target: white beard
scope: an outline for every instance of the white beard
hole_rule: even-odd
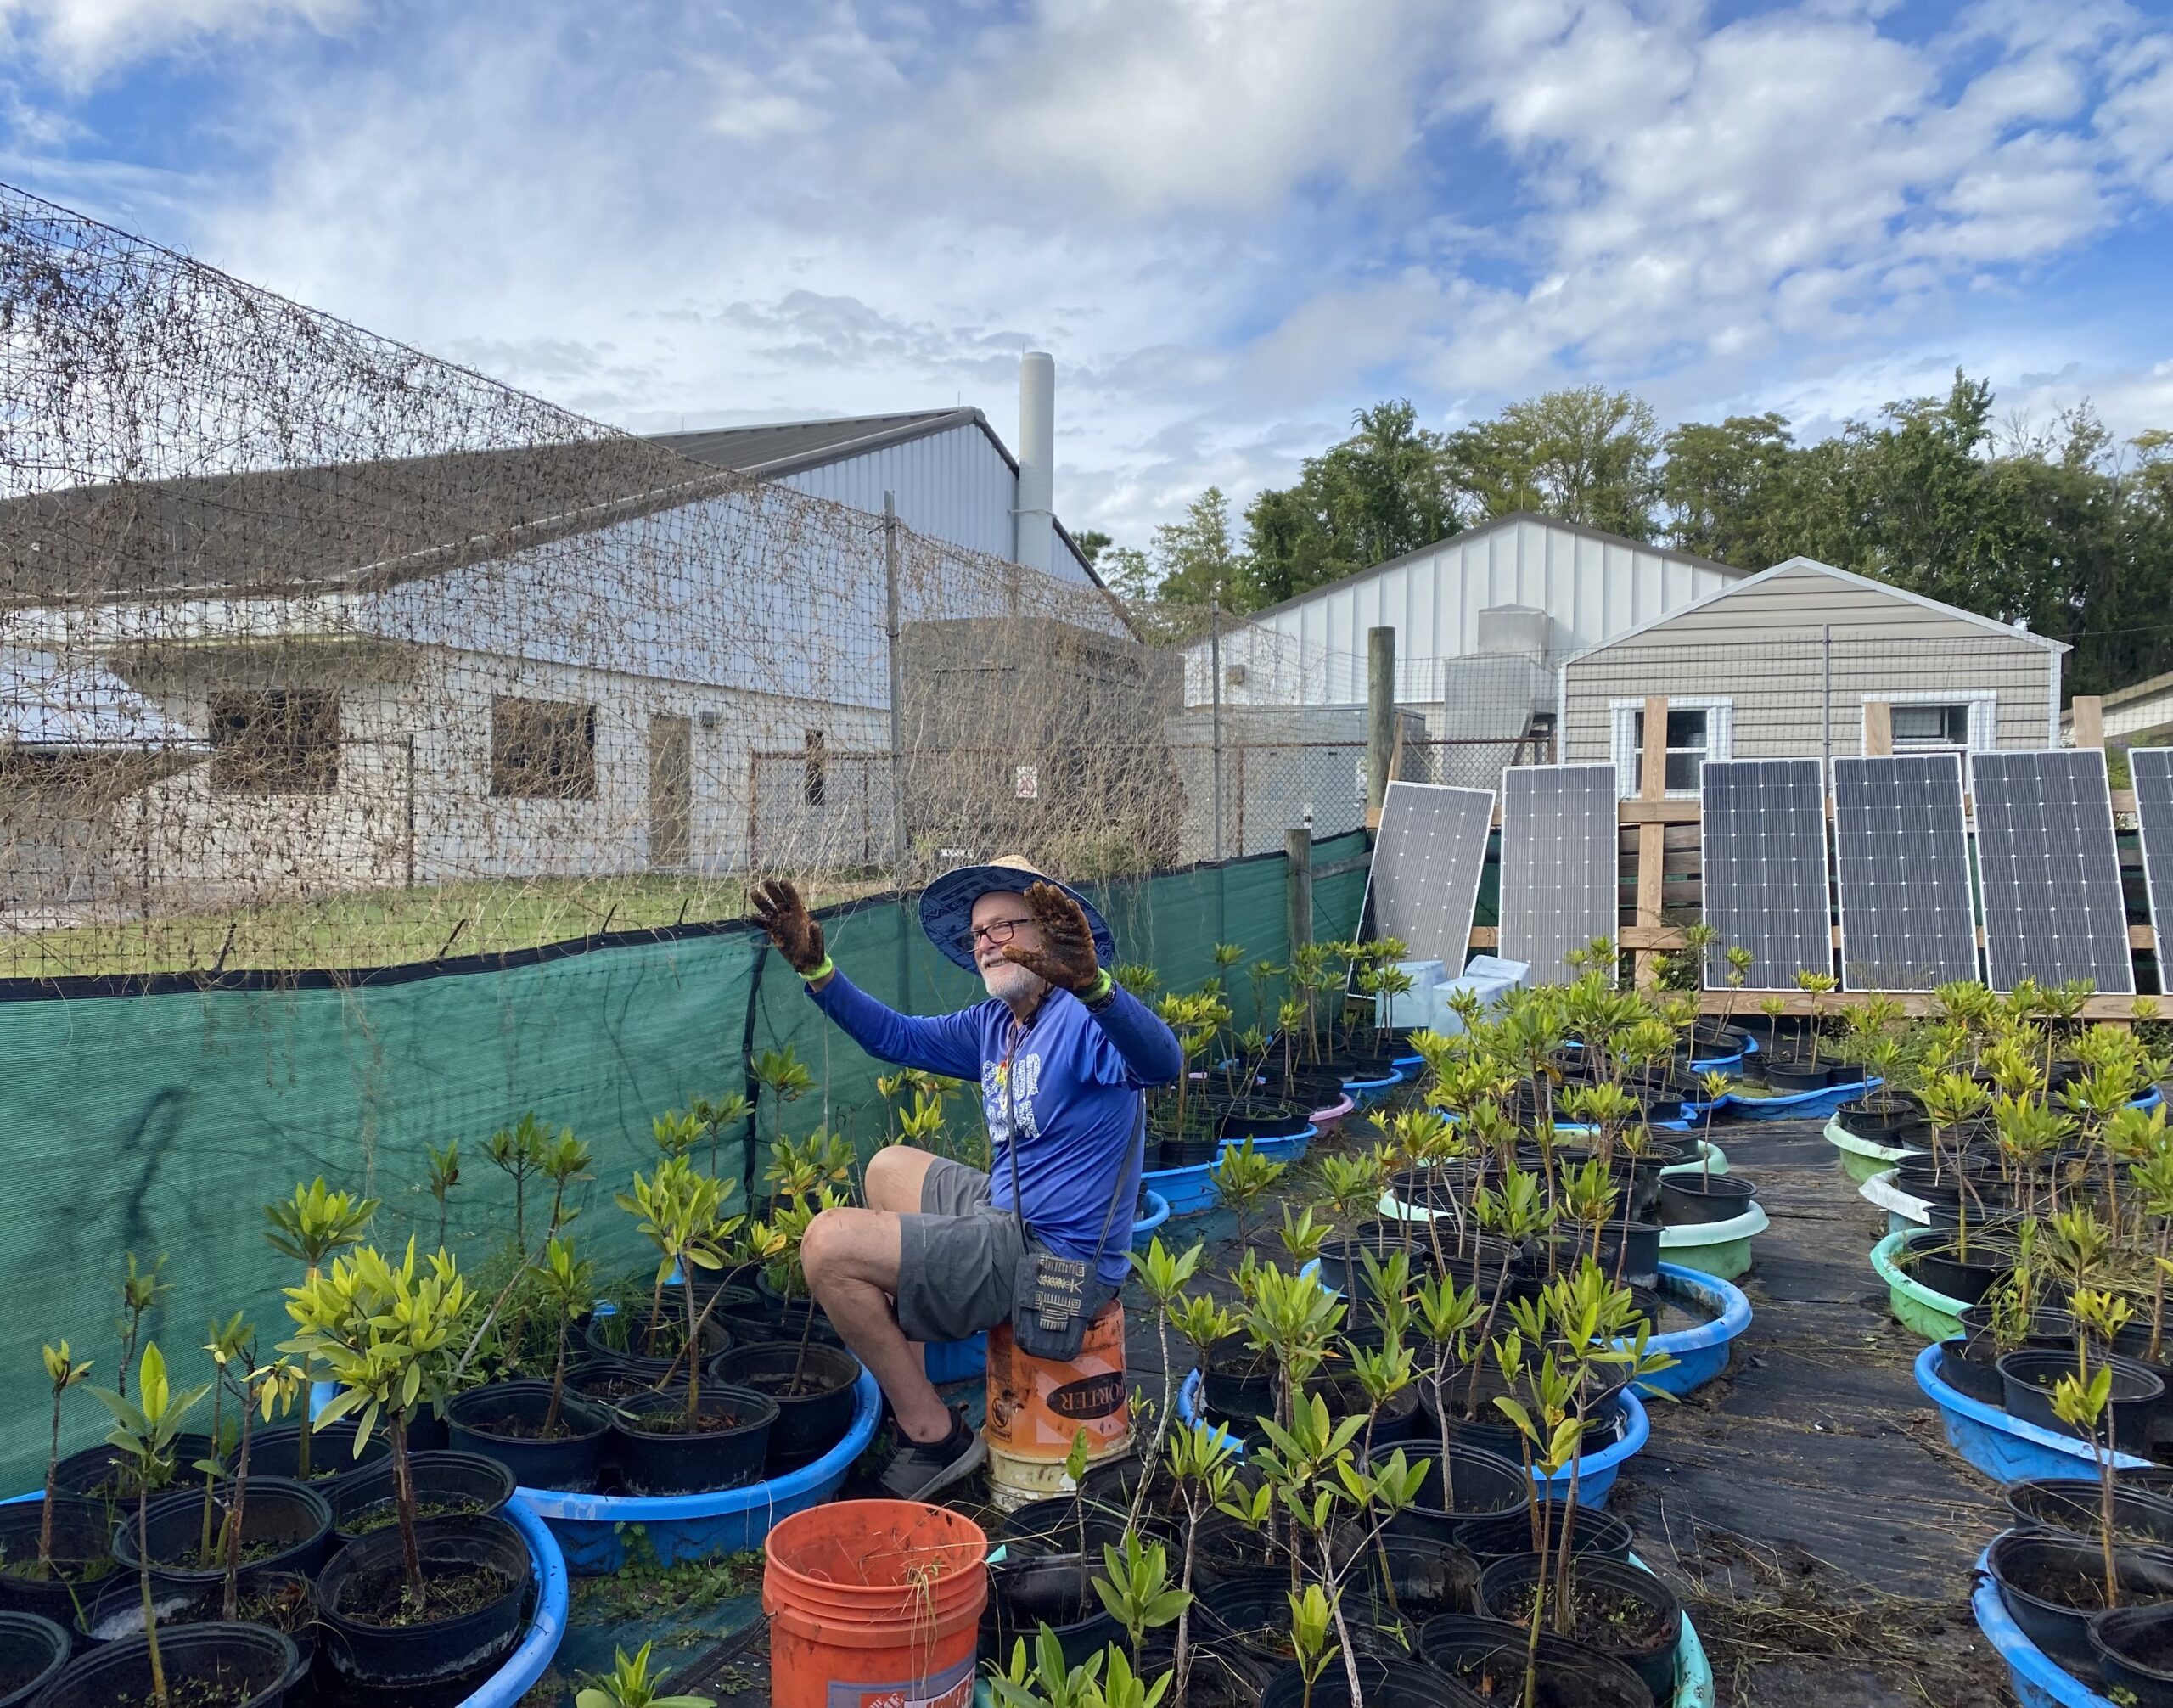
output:
[[[981,969],[985,986],[990,995],[1010,1005],[1033,999],[1050,988],[1046,980],[1023,965],[1010,961],[1001,961]]]

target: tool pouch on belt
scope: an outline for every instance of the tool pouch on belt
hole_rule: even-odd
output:
[[[1014,1345],[1031,1357],[1066,1363],[1079,1356],[1088,1324],[1116,1291],[1098,1278],[1098,1263],[1129,1173],[1129,1155],[1121,1165],[1092,1261],[1065,1259],[1048,1251],[1028,1231],[1019,1202],[1016,1126],[1014,1122],[1010,1141],[1014,1213],[1022,1231],[1022,1256],[1014,1275],[1011,1321]],[[1133,1143],[1144,1145],[1143,1101]]]

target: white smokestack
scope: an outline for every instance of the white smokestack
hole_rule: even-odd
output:
[[[1046,352],[1027,351],[1021,356],[1019,371],[1019,470],[1014,559],[1025,566],[1048,572],[1053,562],[1053,504],[1054,408],[1054,374],[1053,357]]]

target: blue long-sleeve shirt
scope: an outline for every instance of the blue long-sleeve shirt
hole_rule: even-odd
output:
[[[992,1145],[991,1199],[998,1209],[1012,1209],[1011,1152],[1015,1114],[1019,1205],[1030,1231],[1056,1255],[1078,1261],[1092,1260],[1115,1192],[1117,1209],[1098,1255],[1098,1272],[1105,1284],[1120,1284],[1127,1274],[1130,1230],[1143,1164],[1137,1134],[1144,1087],[1174,1082],[1183,1068],[1182,1051],[1171,1030],[1121,986],[1098,1014],[1066,990],[1049,991],[1030,1025],[1014,1037],[1011,1010],[995,997],[947,1015],[924,1019],[897,1013],[834,973],[812,998],[864,1051],[887,1062],[980,1083]]]

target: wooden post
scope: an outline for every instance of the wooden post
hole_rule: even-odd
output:
[[[1640,927],[1657,928],[1663,924],[1662,913],[1665,824],[1656,820],[1638,826],[1636,921]],[[1642,712],[1642,746],[1639,797],[1645,801],[1662,801],[1666,796],[1666,735],[1669,702],[1665,695],[1648,695]],[[1639,987],[1650,988],[1658,981],[1653,951],[1641,948],[1634,952],[1635,981]]]
[[[1368,630],[1368,705],[1367,828],[1378,829],[1392,768],[1398,723],[1395,688],[1395,633],[1394,627],[1378,626]]]
[[[2071,716],[2073,745],[2075,749],[2092,748],[2103,749],[2104,739],[2102,699],[2097,696],[2077,696],[2071,701]]]
[[[1298,948],[1312,942],[1312,838],[1309,827],[1290,828],[1286,833],[1286,895],[1288,942],[1294,956]]]
[[[1891,705],[1886,701],[1865,701],[1863,710],[1864,731],[1863,750],[1867,756],[1891,756],[1893,750]]]

